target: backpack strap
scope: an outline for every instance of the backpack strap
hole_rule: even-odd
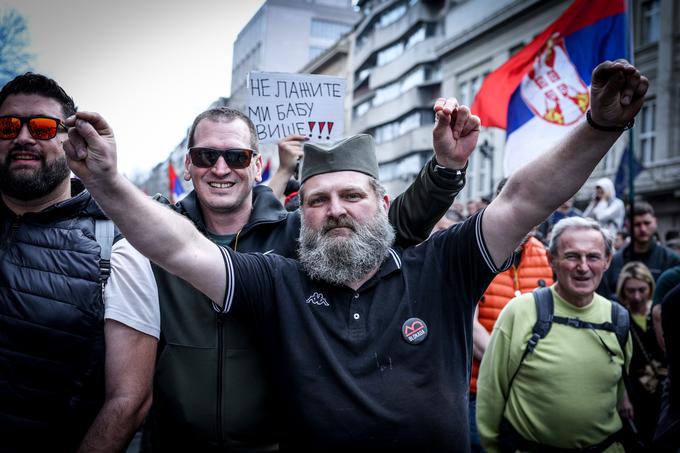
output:
[[[114,225],[112,221],[107,219],[95,219],[95,236],[96,240],[100,246],[100,261],[99,265],[100,269],[100,282],[103,290],[111,273],[111,261],[112,247],[114,240]]]
[[[532,331],[532,335],[527,344],[525,354],[533,352],[539,340],[545,337],[549,332],[551,328],[553,320],[554,304],[551,289],[546,287],[540,287],[533,292],[536,309],[537,319]]]
[[[528,341],[524,352],[514,373],[509,382],[508,391],[510,390],[517,374],[523,362],[529,353],[532,353],[536,347],[540,339],[544,338],[549,332],[551,328],[553,320],[554,305],[552,293],[549,287],[540,287],[533,291],[533,295],[536,309],[536,314],[537,318],[532,330],[532,335]]]
[[[626,343],[627,343],[630,330],[630,319],[628,311],[619,303],[611,300],[611,322],[618,341],[622,351],[624,352],[624,356],[625,358]]]

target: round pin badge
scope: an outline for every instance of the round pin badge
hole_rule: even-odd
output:
[[[402,327],[402,335],[405,341],[410,344],[418,344],[425,340],[428,334],[428,329],[426,324],[423,320],[414,317],[409,319],[405,321]]]

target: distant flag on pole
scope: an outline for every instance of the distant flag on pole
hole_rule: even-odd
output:
[[[622,198],[622,196],[629,186],[631,181],[629,157],[631,150],[630,146],[627,146],[622,154],[620,162],[617,171],[614,184],[617,195]],[[637,157],[633,156],[632,180],[634,180],[645,168]]]
[[[174,167],[171,161],[169,159],[168,164],[169,192],[170,194],[171,202],[174,203],[178,201],[180,196],[184,193],[184,190],[180,180],[175,172]]]
[[[509,175],[529,161],[549,148],[585,118],[585,114],[590,105],[589,92],[592,70],[602,61],[627,57],[626,9],[625,0],[576,0],[564,13],[529,44],[496,70],[487,76],[472,106],[472,112],[480,117],[483,126],[506,129],[505,157],[503,164],[504,174]]]
[[[267,159],[267,161],[263,168],[262,173],[262,179],[261,183],[265,183],[270,177],[271,161],[271,159]]]

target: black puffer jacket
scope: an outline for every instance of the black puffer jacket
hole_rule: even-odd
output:
[[[74,451],[104,402],[104,308],[99,265],[100,247],[95,239],[94,220],[105,216],[79,182],[72,181],[72,192],[76,195],[41,212],[15,216],[0,200],[0,451]]]

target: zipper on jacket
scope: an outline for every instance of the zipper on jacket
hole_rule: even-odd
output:
[[[19,216],[12,221],[11,230],[11,237],[13,238],[15,233],[19,230],[20,224],[19,220],[20,220]]]
[[[223,341],[224,319],[222,315],[218,315],[216,322],[217,322],[217,340],[218,344],[217,353],[218,354],[217,361],[217,396],[216,400],[217,408],[216,412],[217,434],[218,444],[221,449],[224,441],[223,436],[222,409],[223,398],[222,395],[223,388],[222,383],[223,374],[222,370],[223,366],[223,352],[224,348]]]

